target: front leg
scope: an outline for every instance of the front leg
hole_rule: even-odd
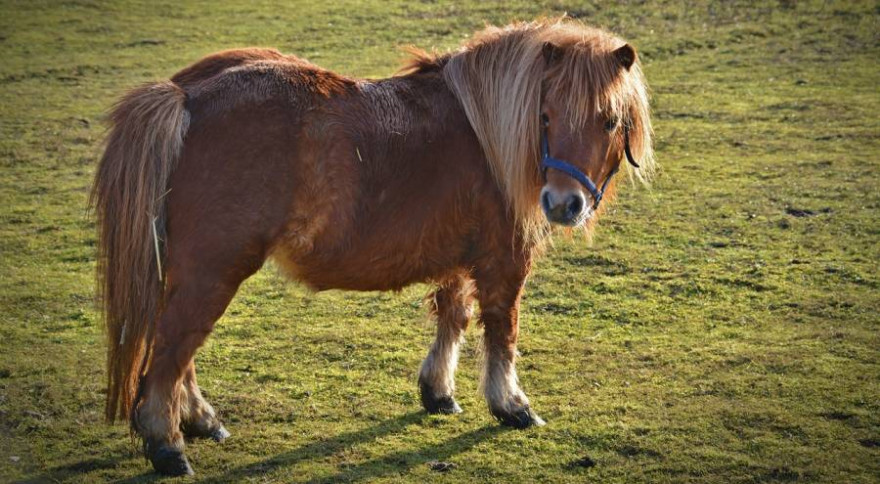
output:
[[[528,399],[519,386],[515,365],[519,305],[524,282],[529,268],[529,261],[526,257],[517,264],[507,260],[505,264],[499,263],[487,264],[487,269],[478,272],[476,279],[479,301],[481,309],[480,320],[484,327],[484,354],[485,358],[481,386],[491,412],[502,424],[522,429],[533,425],[540,426],[546,423],[530,408]]]

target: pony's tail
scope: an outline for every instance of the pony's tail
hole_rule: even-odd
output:
[[[164,201],[170,176],[180,155],[190,116],[185,108],[185,93],[180,87],[169,81],[146,84],[130,92],[115,105],[110,114],[110,129],[105,151],[98,167],[90,197],[90,206],[95,212],[98,224],[98,286],[107,337],[107,392],[105,414],[107,421],[129,418],[136,403],[139,382],[150,356],[156,319],[161,309],[164,287],[164,270],[162,262],[164,251],[166,205]]]

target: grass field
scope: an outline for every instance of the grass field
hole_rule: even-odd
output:
[[[880,471],[880,9],[875,2],[684,3],[543,1],[467,2],[396,1],[256,2],[0,2],[0,449],[0,481],[145,482],[157,479],[122,426],[102,423],[104,340],[94,304],[95,233],[85,209],[87,192],[100,150],[104,112],[123,91],[144,81],[161,79],[210,52],[236,46],[272,46],[352,76],[390,76],[402,60],[401,45],[449,48],[483,25],[565,12],[621,34],[639,49],[652,90],[661,175],[651,190],[628,186],[589,243],[559,237],[530,280],[523,308],[519,366],[522,385],[548,426],[524,431],[507,430],[494,423],[477,391],[477,327],[470,331],[458,376],[459,417],[427,416],[420,410],[415,382],[418,365],[434,335],[420,302],[428,287],[411,287],[399,293],[312,293],[286,281],[270,266],[248,281],[197,358],[202,386],[234,435],[227,443],[194,442],[187,449],[200,481],[307,482],[342,481],[415,482],[879,482]],[[455,464],[446,474],[430,469],[430,460]]]

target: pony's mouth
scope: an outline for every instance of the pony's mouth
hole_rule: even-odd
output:
[[[550,214],[545,211],[546,218],[552,223],[568,227],[577,227],[582,225],[592,216],[592,210],[588,209],[575,216],[559,216]]]

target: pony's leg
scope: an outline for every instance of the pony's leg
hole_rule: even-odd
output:
[[[220,443],[231,435],[216,415],[215,409],[205,400],[196,381],[195,364],[193,360],[188,367],[181,386],[181,429],[186,438],[210,438]]]
[[[182,384],[195,353],[210,333],[216,320],[222,315],[242,281],[255,272],[262,263],[262,257],[253,257],[249,260],[202,253],[203,255],[177,259],[186,261],[186,267],[177,266],[172,259],[169,269],[165,308],[156,326],[152,356],[142,381],[139,401],[133,416],[133,426],[143,439],[145,454],[158,472],[168,475],[192,474],[192,470],[184,454],[184,441],[181,429],[181,401],[184,394]]]
[[[472,314],[474,295],[473,282],[465,276],[457,276],[434,291],[429,300],[431,311],[437,322],[437,332],[436,337],[421,367],[419,375],[419,389],[423,406],[430,413],[454,414],[462,411],[453,397],[455,387],[454,374],[457,364],[459,347]]]
[[[518,312],[522,289],[527,272],[528,262],[522,263],[525,267],[519,270],[509,264],[491,264],[487,270],[478,272],[476,280],[480,307],[480,320],[485,329],[483,338],[484,364],[481,386],[491,412],[502,424],[518,428],[524,428],[534,425],[544,425],[544,421],[530,408],[528,399],[519,386],[515,368],[516,346],[518,331]]]

